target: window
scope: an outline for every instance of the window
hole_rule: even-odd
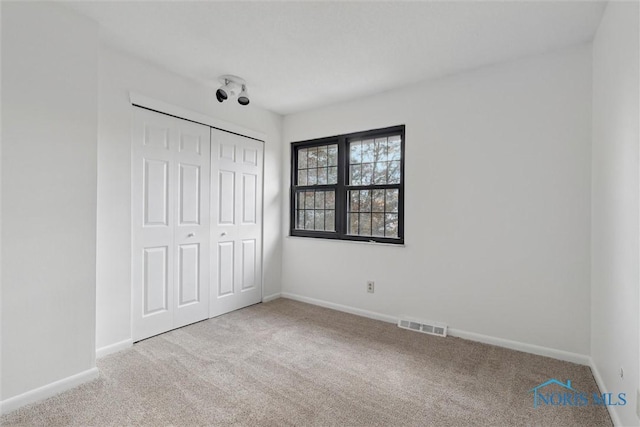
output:
[[[297,236],[389,243],[404,243],[403,211],[404,205],[404,125],[394,127],[307,141],[292,143],[291,210],[290,235]]]

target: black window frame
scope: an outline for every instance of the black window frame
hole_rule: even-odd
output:
[[[291,145],[290,208],[289,216],[290,222],[289,236],[305,237],[340,240],[370,242],[393,244],[404,244],[405,152],[405,125],[398,125],[389,127],[309,140],[292,142]],[[400,184],[348,185],[349,171],[349,143],[352,141],[392,136],[401,135]],[[347,195],[350,190],[385,189],[395,189],[399,189],[398,200],[398,237],[367,236],[347,234],[348,226],[347,222],[348,206]],[[314,191],[335,190],[335,231],[309,230],[296,229],[296,197],[298,192],[306,190]],[[299,149],[332,144],[338,144],[338,159],[337,184],[308,185],[298,186],[298,158],[297,153]]]

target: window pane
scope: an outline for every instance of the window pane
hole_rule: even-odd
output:
[[[299,149],[298,152],[298,169],[303,169],[307,168],[307,149]]]
[[[328,191],[326,192],[325,193],[325,205],[327,209],[335,209],[335,193],[332,191]]]
[[[324,230],[324,210],[316,210],[315,213],[315,230]]]
[[[350,184],[353,185],[361,185],[361,165],[351,165],[350,168]]]
[[[308,209],[313,209],[314,207],[314,192],[310,191],[307,191],[305,194],[305,208]]]
[[[326,210],[325,213],[325,230],[328,231],[335,231],[335,211],[333,210]]]
[[[350,202],[350,207],[349,211],[352,212],[357,212],[360,210],[359,199],[359,191],[350,191],[350,198],[349,196]]]
[[[304,229],[305,227],[304,228],[305,215],[304,210],[297,210],[297,215],[296,228],[299,229]]]
[[[376,161],[378,162],[383,161],[387,161],[387,139],[386,137],[384,138],[377,138],[375,141],[375,153]]]
[[[372,194],[371,211],[376,212],[385,213],[385,190],[372,190]]]
[[[388,156],[389,160],[401,160],[401,139],[399,135],[397,136],[393,136],[388,138]]]
[[[372,216],[372,236],[385,236],[385,215],[382,213],[373,213]]]
[[[334,144],[335,145],[329,145],[328,148],[328,166],[337,166],[338,162],[338,146]]]
[[[315,169],[308,169],[307,184],[310,185],[316,185],[317,183],[317,169],[313,168]]]
[[[327,184],[337,184],[338,176],[337,171],[337,167],[329,167],[328,170],[328,175]]]
[[[388,177],[388,183],[391,184],[399,184],[400,182],[400,172],[401,168],[400,165],[400,161],[391,161],[393,162],[389,162]]]
[[[349,227],[348,234],[352,234],[355,235],[359,234],[359,214],[355,213],[356,214],[349,214]]]
[[[320,146],[322,147],[318,147],[318,157],[317,164],[318,162],[318,167],[326,167],[327,165],[327,146]]]
[[[367,140],[362,142],[362,162],[365,163],[372,163],[375,161],[375,157],[374,142],[373,140]]]
[[[317,168],[317,182],[319,185],[323,185],[327,184],[327,167]]]
[[[317,166],[317,156],[318,158],[317,151],[317,147],[311,147],[307,149],[308,153],[308,160],[307,167],[310,168],[316,168]]]
[[[385,221],[385,237],[398,237],[398,214],[386,214]]]
[[[302,186],[307,185],[307,169],[298,171],[298,185]]]
[[[386,212],[396,213],[398,212],[399,194],[399,190],[395,189],[391,189],[393,190],[386,190]]]
[[[324,209],[325,197],[325,192],[321,191],[319,191],[315,193],[315,208],[318,209]]]
[[[348,192],[348,205],[349,229],[348,234],[355,235],[383,237],[398,237],[398,213],[399,189],[374,189],[372,190],[352,190]]]
[[[305,211],[305,229],[314,229],[314,211],[311,209]]]
[[[387,182],[387,162],[379,162],[375,164],[374,179],[374,183],[377,184],[386,184]]]
[[[360,193],[360,211],[363,212],[367,212],[371,211],[371,197],[370,190],[361,190]]]
[[[304,209],[304,201],[305,193],[303,192],[299,192],[297,193],[296,204],[295,209]]]
[[[369,213],[360,213],[359,218],[360,235],[365,235],[370,236],[371,234],[371,214]]]
[[[374,164],[370,163],[366,163],[362,165],[362,170],[361,185],[369,185],[373,184],[373,178]]]
[[[361,142],[357,141],[355,142],[350,143],[350,164],[357,164],[362,162],[362,151]]]
[[[387,137],[358,141],[350,142],[350,168],[349,185],[365,186],[372,185],[400,184],[400,171],[401,141],[400,136]],[[359,157],[362,161],[357,161]]]

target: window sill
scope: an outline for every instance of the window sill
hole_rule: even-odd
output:
[[[362,241],[352,240],[334,239],[314,237],[298,236],[287,235],[285,239],[290,239],[295,240],[300,239],[317,241],[328,242],[334,242],[361,245],[377,246],[394,247],[404,248],[407,245],[404,243],[387,243],[371,241]]]

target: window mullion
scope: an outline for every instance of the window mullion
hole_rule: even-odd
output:
[[[346,143],[346,138],[340,137],[338,140],[338,182],[336,192],[336,230],[340,236],[346,236],[347,232],[347,218],[346,183],[348,174],[347,165],[347,153],[348,147]]]
[[[297,194],[297,172],[298,170],[297,149],[294,145],[291,148],[291,182],[292,184],[290,194],[290,227],[289,234],[292,236],[296,228],[297,220],[296,204]]]

